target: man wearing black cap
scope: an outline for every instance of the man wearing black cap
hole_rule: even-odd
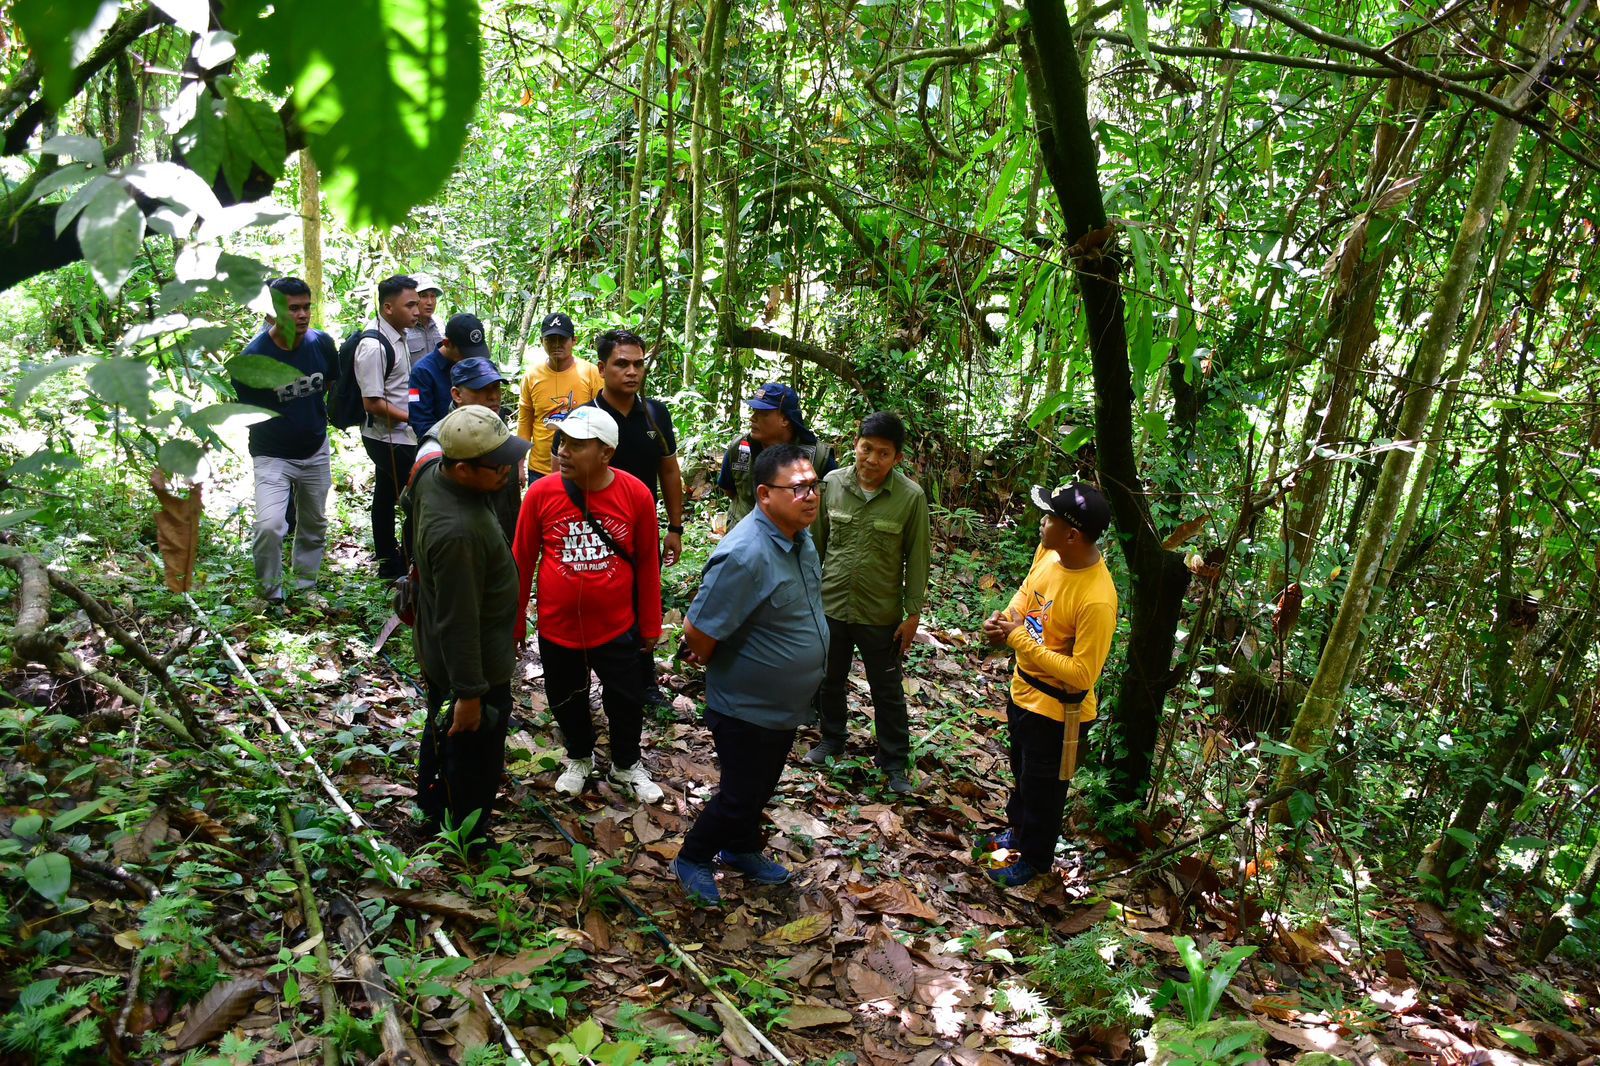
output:
[[[559,421],[562,416],[592,400],[604,384],[594,364],[574,359],[574,326],[567,314],[556,312],[546,316],[541,323],[541,335],[546,357],[530,369],[521,385],[517,434],[532,445],[528,459],[529,480],[550,474],[552,468],[551,446],[554,435],[552,417]]]
[[[450,319],[436,347],[425,353],[414,363],[410,374],[408,411],[410,424],[419,440],[452,409],[450,369],[462,359],[470,357],[489,359],[485,328],[480,319],[470,314],[457,314]]]
[[[819,441],[804,420],[798,393],[788,386],[776,382],[765,385],[744,402],[751,410],[749,431],[733,441],[725,451],[717,484],[729,497],[726,531],[730,532],[739,521],[754,509],[756,502],[755,484],[751,475],[755,458],[764,446],[783,443],[796,445],[807,458],[819,478],[823,478],[838,466],[831,447]]]
[[[418,574],[415,652],[425,680],[428,712],[420,747],[417,801],[430,827],[461,827],[474,818],[470,840],[487,843],[494,800],[503,770],[507,725],[512,707],[510,681],[516,659],[514,632],[518,603],[517,564],[488,503],[522,462],[529,445],[511,434],[497,413],[475,405],[454,410],[435,427],[443,457],[418,473],[412,489],[415,511],[415,560]]]
[[[1005,612],[994,612],[983,624],[984,637],[993,645],[1010,647],[1017,655],[1007,709],[1014,788],[1007,807],[1008,828],[988,846],[1005,864],[989,872],[992,880],[1014,888],[1050,871],[1060,833],[1070,779],[1076,769],[1080,726],[1096,718],[1094,686],[1104,665],[1116,627],[1118,601],[1115,584],[1096,543],[1110,524],[1110,507],[1097,487],[1075,482],[1048,492],[1036,486],[1030,496],[1041,512],[1040,541],[1027,577]]]

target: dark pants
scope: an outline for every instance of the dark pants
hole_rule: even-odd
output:
[[[762,811],[774,794],[796,736],[796,729],[770,729],[708,709],[705,718],[713,737],[721,772],[719,787],[688,833],[679,853],[684,860],[701,864],[710,863],[720,850],[736,853],[759,852],[765,847],[765,833],[762,823]]]
[[[405,574],[406,566],[396,535],[396,510],[398,498],[407,481],[418,450],[415,445],[398,445],[363,437],[361,441],[375,468],[375,480],[370,509],[370,515],[374,549],[380,577],[397,577]]]
[[[855,650],[859,649],[867,677],[874,709],[874,720],[878,746],[877,763],[885,770],[905,770],[909,765],[910,749],[907,707],[903,688],[901,658],[894,636],[896,626],[877,626],[844,622],[830,617],[827,666],[818,701],[823,743],[842,750],[846,742],[848,677]]]
[[[449,687],[425,678],[428,715],[421,739],[418,763],[417,803],[434,830],[448,820],[450,825],[458,828],[473,811],[481,811],[472,838],[488,842],[494,804],[504,767],[507,730],[512,706],[509,680],[493,686],[480,698],[487,719],[491,705],[497,713],[493,725],[484,724],[476,731],[449,736],[450,716],[440,712],[449,697]]]
[[[1007,807],[1009,825],[1015,835],[1022,859],[1037,870],[1048,870],[1053,863],[1055,846],[1060,836],[1069,783],[1058,779],[1064,735],[1063,723],[1021,708],[1008,699],[1007,711],[1010,739],[1010,761],[1015,783]]]
[[[594,649],[572,649],[539,637],[539,649],[548,703],[561,731],[568,758],[583,759],[592,757],[596,735],[589,704],[591,670],[601,681],[602,701],[608,724],[612,767],[620,769],[630,768],[639,761],[643,718],[643,680],[639,667],[639,639],[633,631]]]

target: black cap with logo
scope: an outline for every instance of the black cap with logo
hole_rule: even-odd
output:
[[[1111,514],[1109,504],[1099,489],[1087,483],[1076,482],[1048,491],[1039,486],[1033,486],[1030,496],[1036,507],[1060,518],[1093,540],[1097,540],[1111,524]]]
[[[544,317],[541,323],[540,337],[545,337],[554,335],[570,338],[575,337],[575,331],[572,321],[568,315],[560,312],[554,312]]]
[[[486,343],[486,335],[484,325],[476,315],[461,313],[451,317],[446,324],[444,335],[462,354],[464,358],[479,357],[486,359],[490,357],[490,351]]]

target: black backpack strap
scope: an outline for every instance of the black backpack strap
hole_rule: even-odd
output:
[[[1018,677],[1031,687],[1057,700],[1065,705],[1079,705],[1088,696],[1086,691],[1073,692],[1039,678],[1028,672],[1018,667],[1017,672]]]
[[[632,556],[617,543],[598,521],[594,519],[587,508],[583,493],[572,479],[561,477],[562,484],[569,499],[578,510],[592,532],[616,555],[631,567],[635,566]]]

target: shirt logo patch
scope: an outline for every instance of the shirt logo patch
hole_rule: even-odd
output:
[[[603,572],[611,569],[616,556],[585,520],[568,520],[566,533],[562,538],[560,561],[570,572],[577,573]],[[613,533],[613,539],[621,539]]]
[[[408,392],[408,402],[417,402],[420,398],[420,390],[417,388],[410,388]]]
[[[1032,594],[1034,605],[1024,614],[1024,623],[1028,633],[1036,643],[1042,644],[1044,639],[1044,629],[1045,619],[1053,604],[1053,599],[1041,602],[1041,596],[1036,592]]]

